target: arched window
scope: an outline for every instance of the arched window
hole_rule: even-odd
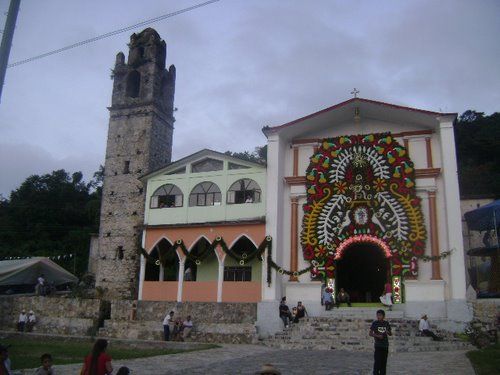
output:
[[[261,191],[260,187],[254,180],[245,178],[237,181],[231,185],[228,191],[227,198],[227,204],[256,203],[260,202],[261,198]]]
[[[189,206],[204,206],[221,205],[221,191],[217,185],[209,181],[205,181],[195,186],[191,192],[189,199]]]
[[[126,93],[126,95],[130,97],[135,98],[139,96],[140,88],[140,81],[141,79],[139,71],[134,70],[129,73],[129,74],[127,78]]]
[[[161,208],[182,207],[183,203],[183,196],[182,192],[176,185],[170,184],[165,184],[158,188],[152,195],[150,204],[150,208]]]

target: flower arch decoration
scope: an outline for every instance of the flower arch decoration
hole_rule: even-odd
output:
[[[377,245],[391,261],[391,271],[393,275],[406,276],[418,276],[418,257],[423,255],[425,248],[426,232],[421,209],[421,203],[415,192],[415,173],[413,163],[408,156],[407,150],[396,141],[390,133],[377,134],[344,136],[324,139],[318,149],[311,158],[306,173],[307,202],[303,206],[304,213],[301,238],[304,259],[311,261],[313,275],[321,275],[329,278],[334,277],[335,261],[341,258],[348,247],[356,243],[372,243]]]

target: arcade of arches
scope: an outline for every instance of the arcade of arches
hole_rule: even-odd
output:
[[[251,254],[256,251],[257,246],[264,238],[264,224],[213,227],[209,228],[202,227],[153,228],[146,230],[146,245],[149,249],[147,258],[142,257],[141,264],[141,277],[140,298],[144,300],[215,302],[258,302],[261,298],[262,263],[258,257],[242,263],[237,261],[223,251],[220,246],[211,247],[214,240],[219,237],[223,238],[231,252],[239,255],[246,254]],[[181,241],[185,247],[183,251],[178,245]]]

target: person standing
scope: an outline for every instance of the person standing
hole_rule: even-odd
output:
[[[37,279],[37,283],[35,287],[36,294],[44,296],[46,294],[45,291],[45,281],[44,274],[40,274],[40,275]]]
[[[174,323],[173,316],[174,318],[174,311],[170,311],[165,317],[163,321],[164,333],[164,341],[170,341],[170,328]]]
[[[442,339],[433,333],[430,329],[430,325],[427,319],[428,319],[427,315],[425,313],[420,320],[419,323],[419,332],[420,330],[422,336],[427,336],[431,337],[435,341],[441,341]]]
[[[104,339],[98,339],[94,345],[91,353],[85,357],[83,368],[80,374],[87,375],[107,375],[111,374],[113,370],[111,362],[112,360],[111,356],[106,353],[108,342]]]
[[[393,306],[392,299],[392,286],[390,282],[388,281],[384,286],[384,293],[380,298],[381,303],[387,307],[390,309],[388,310],[392,310],[392,304]]]
[[[18,318],[17,328],[19,332],[24,332],[26,323],[28,318],[26,314],[25,308],[24,310],[23,308]]]
[[[325,307],[326,312],[327,311],[331,310],[333,303],[332,293],[332,289],[329,288],[325,288],[323,291],[323,303]]]
[[[373,375],[386,375],[386,369],[389,346],[388,336],[392,336],[392,333],[390,325],[385,319],[385,310],[378,310],[376,314],[378,319],[371,323],[369,334],[369,336],[374,337],[374,360]]]

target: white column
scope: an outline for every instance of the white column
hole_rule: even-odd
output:
[[[141,253],[140,260],[140,268],[139,279],[139,283],[138,300],[142,300],[143,286],[143,284],[145,276],[145,272],[146,264],[145,258]]]
[[[164,268],[162,264],[160,264],[159,269],[159,281],[164,281]]]
[[[225,258],[223,258],[222,261],[219,261],[218,270],[218,275],[217,294],[217,302],[222,302],[223,281],[224,273],[224,262]]]
[[[282,238],[283,224],[283,205],[284,199],[283,195],[284,187],[284,183],[285,155],[286,151],[284,146],[278,135],[272,134],[268,136],[268,148],[267,152],[268,158],[267,170],[266,219],[266,235],[270,235],[273,239],[272,258],[276,263],[281,264],[283,260]],[[271,274],[271,286],[268,288],[267,279],[267,253],[265,253],[262,265],[262,297],[263,301],[276,301],[281,297],[280,293],[282,281],[280,276],[278,278],[274,269]],[[287,197],[286,201],[289,201]]]
[[[450,290],[452,299],[466,300],[466,276],[462,232],[462,228],[458,179],[453,123],[455,116],[444,116],[437,119],[440,121],[439,129],[441,145],[442,173],[444,185],[444,195],[446,211],[446,221],[448,236],[448,249],[441,250],[453,250],[449,258],[450,266]]]
[[[182,295],[183,287],[184,275],[185,261],[183,260],[179,262],[179,268],[178,283],[177,302],[182,302]]]

